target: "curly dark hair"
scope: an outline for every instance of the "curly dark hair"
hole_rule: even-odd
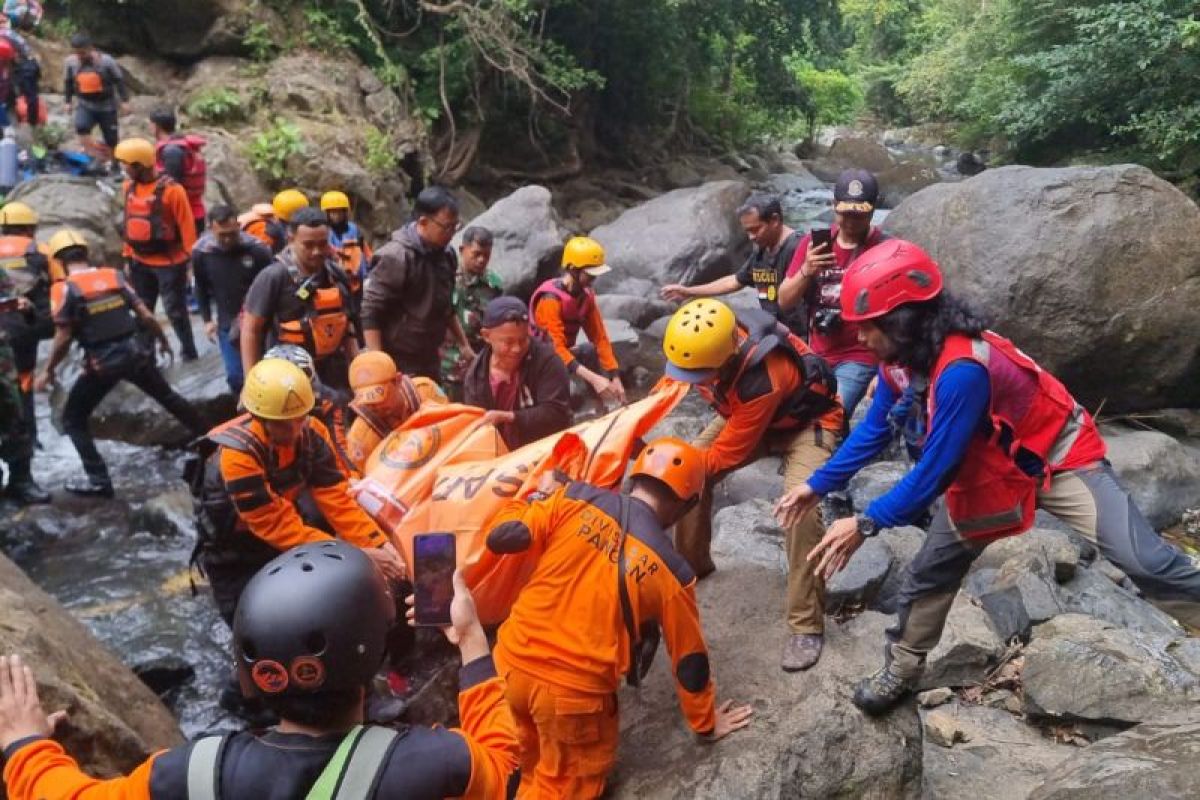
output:
[[[928,375],[942,349],[947,335],[951,333],[960,333],[976,337],[988,327],[988,320],[968,302],[948,292],[944,291],[936,297],[927,301],[905,304],[878,318],[873,321],[895,346],[895,362],[920,374]]]

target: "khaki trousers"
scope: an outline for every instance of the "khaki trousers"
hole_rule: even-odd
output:
[[[819,508],[813,508],[785,531],[785,545],[789,564],[786,619],[791,632],[801,634],[821,634],[824,629],[824,584],[806,557],[824,535]],[[836,439],[835,434],[812,426],[798,431],[776,432],[768,431],[749,458],[740,467],[767,456],[781,456],[785,490],[801,484],[829,459]],[[729,471],[708,477],[700,503],[676,524],[675,536],[676,546],[700,578],[716,570],[710,552],[712,532],[713,490]],[[709,447],[725,427],[725,420],[717,416],[692,443],[699,448]]]

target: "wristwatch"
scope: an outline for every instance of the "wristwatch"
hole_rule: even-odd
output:
[[[865,537],[874,537],[879,531],[878,524],[871,518],[863,514],[857,514],[856,517],[857,528],[860,534]]]

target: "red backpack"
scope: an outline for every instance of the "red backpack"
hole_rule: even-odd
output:
[[[174,135],[158,143],[156,147],[156,169],[160,174],[164,172],[163,152],[166,146],[181,146],[185,153],[184,167],[181,183],[187,194],[195,219],[203,219],[206,213],[204,201],[207,173],[207,165],[201,151],[208,142],[203,137],[190,134],[186,135]]]

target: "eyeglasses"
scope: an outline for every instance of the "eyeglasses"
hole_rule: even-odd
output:
[[[432,216],[427,216],[425,219],[441,228],[443,231],[451,233],[456,233],[462,229],[464,224],[461,220],[456,220],[454,224],[452,225],[445,223]]]

